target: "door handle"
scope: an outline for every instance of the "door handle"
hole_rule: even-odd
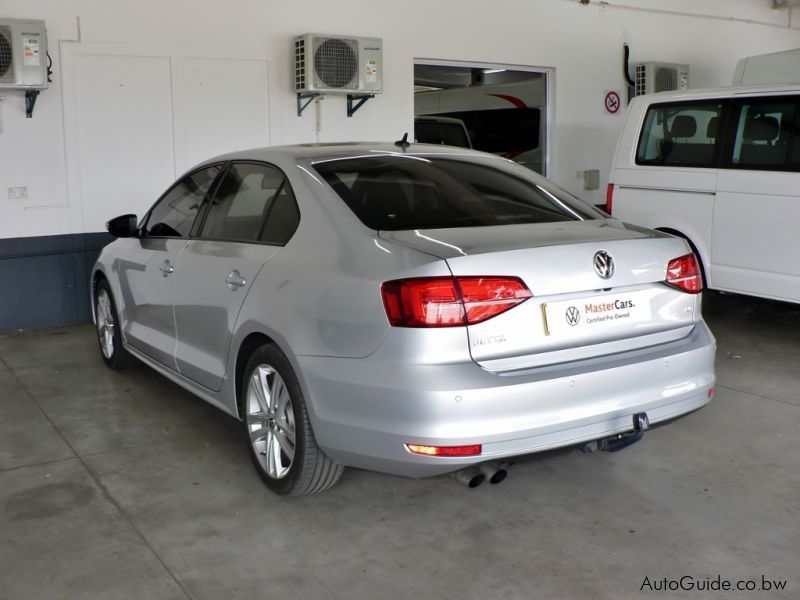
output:
[[[166,260],[159,266],[159,270],[162,272],[164,277],[166,277],[170,274],[174,272],[174,267],[170,264],[169,260]]]
[[[232,270],[228,275],[225,280],[225,282],[231,290],[235,290],[246,285],[246,279],[241,276],[238,270]]]

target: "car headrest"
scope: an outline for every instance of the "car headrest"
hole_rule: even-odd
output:
[[[719,121],[719,117],[714,116],[710,119],[707,126],[706,131],[706,137],[711,138],[716,138],[717,136]]]
[[[366,181],[361,181],[358,190],[354,184],[353,191],[358,191],[361,196],[362,203],[367,209],[376,214],[386,216],[394,220],[404,218],[410,211],[409,201],[404,190],[403,175],[396,173],[384,173],[376,178]]]
[[[761,116],[753,118],[748,118],[745,123],[743,138],[757,142],[763,142],[772,141],[778,137],[780,128],[778,120],[774,117],[766,116]]]
[[[697,124],[694,117],[687,115],[678,115],[673,121],[670,131],[673,138],[689,138],[694,136],[697,131]]]

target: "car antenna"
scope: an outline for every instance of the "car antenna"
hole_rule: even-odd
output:
[[[407,138],[408,138],[408,134],[407,132],[403,135],[402,139],[395,142],[394,145],[401,148],[404,152],[411,145]]]

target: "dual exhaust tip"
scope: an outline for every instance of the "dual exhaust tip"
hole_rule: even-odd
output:
[[[580,448],[583,453],[591,453],[599,450],[607,452],[615,452],[627,447],[641,440],[645,432],[650,426],[650,421],[647,413],[642,412],[632,415],[632,431],[605,438],[584,443]],[[458,471],[453,474],[457,481],[468,488],[475,488],[483,484],[487,480],[492,484],[500,484],[507,476],[507,470],[503,468],[496,462],[485,462],[476,466],[463,469]]]
[[[490,462],[480,464],[476,467],[469,467],[455,472],[454,476],[457,481],[468,488],[476,488],[488,480],[490,483],[495,485],[501,483],[507,476],[507,470],[503,468],[497,463]]]

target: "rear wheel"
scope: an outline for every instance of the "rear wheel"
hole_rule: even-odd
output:
[[[102,357],[105,363],[113,369],[120,369],[135,364],[136,360],[122,345],[119,324],[118,314],[108,282],[104,279],[97,284],[95,295],[95,315],[98,339]]]
[[[317,446],[300,386],[287,358],[275,344],[265,344],[256,350],[247,365],[241,387],[243,391],[242,414],[250,454],[256,468],[266,485],[274,492],[281,495],[298,496],[320,492],[334,485],[342,475],[344,467],[331,460]]]

